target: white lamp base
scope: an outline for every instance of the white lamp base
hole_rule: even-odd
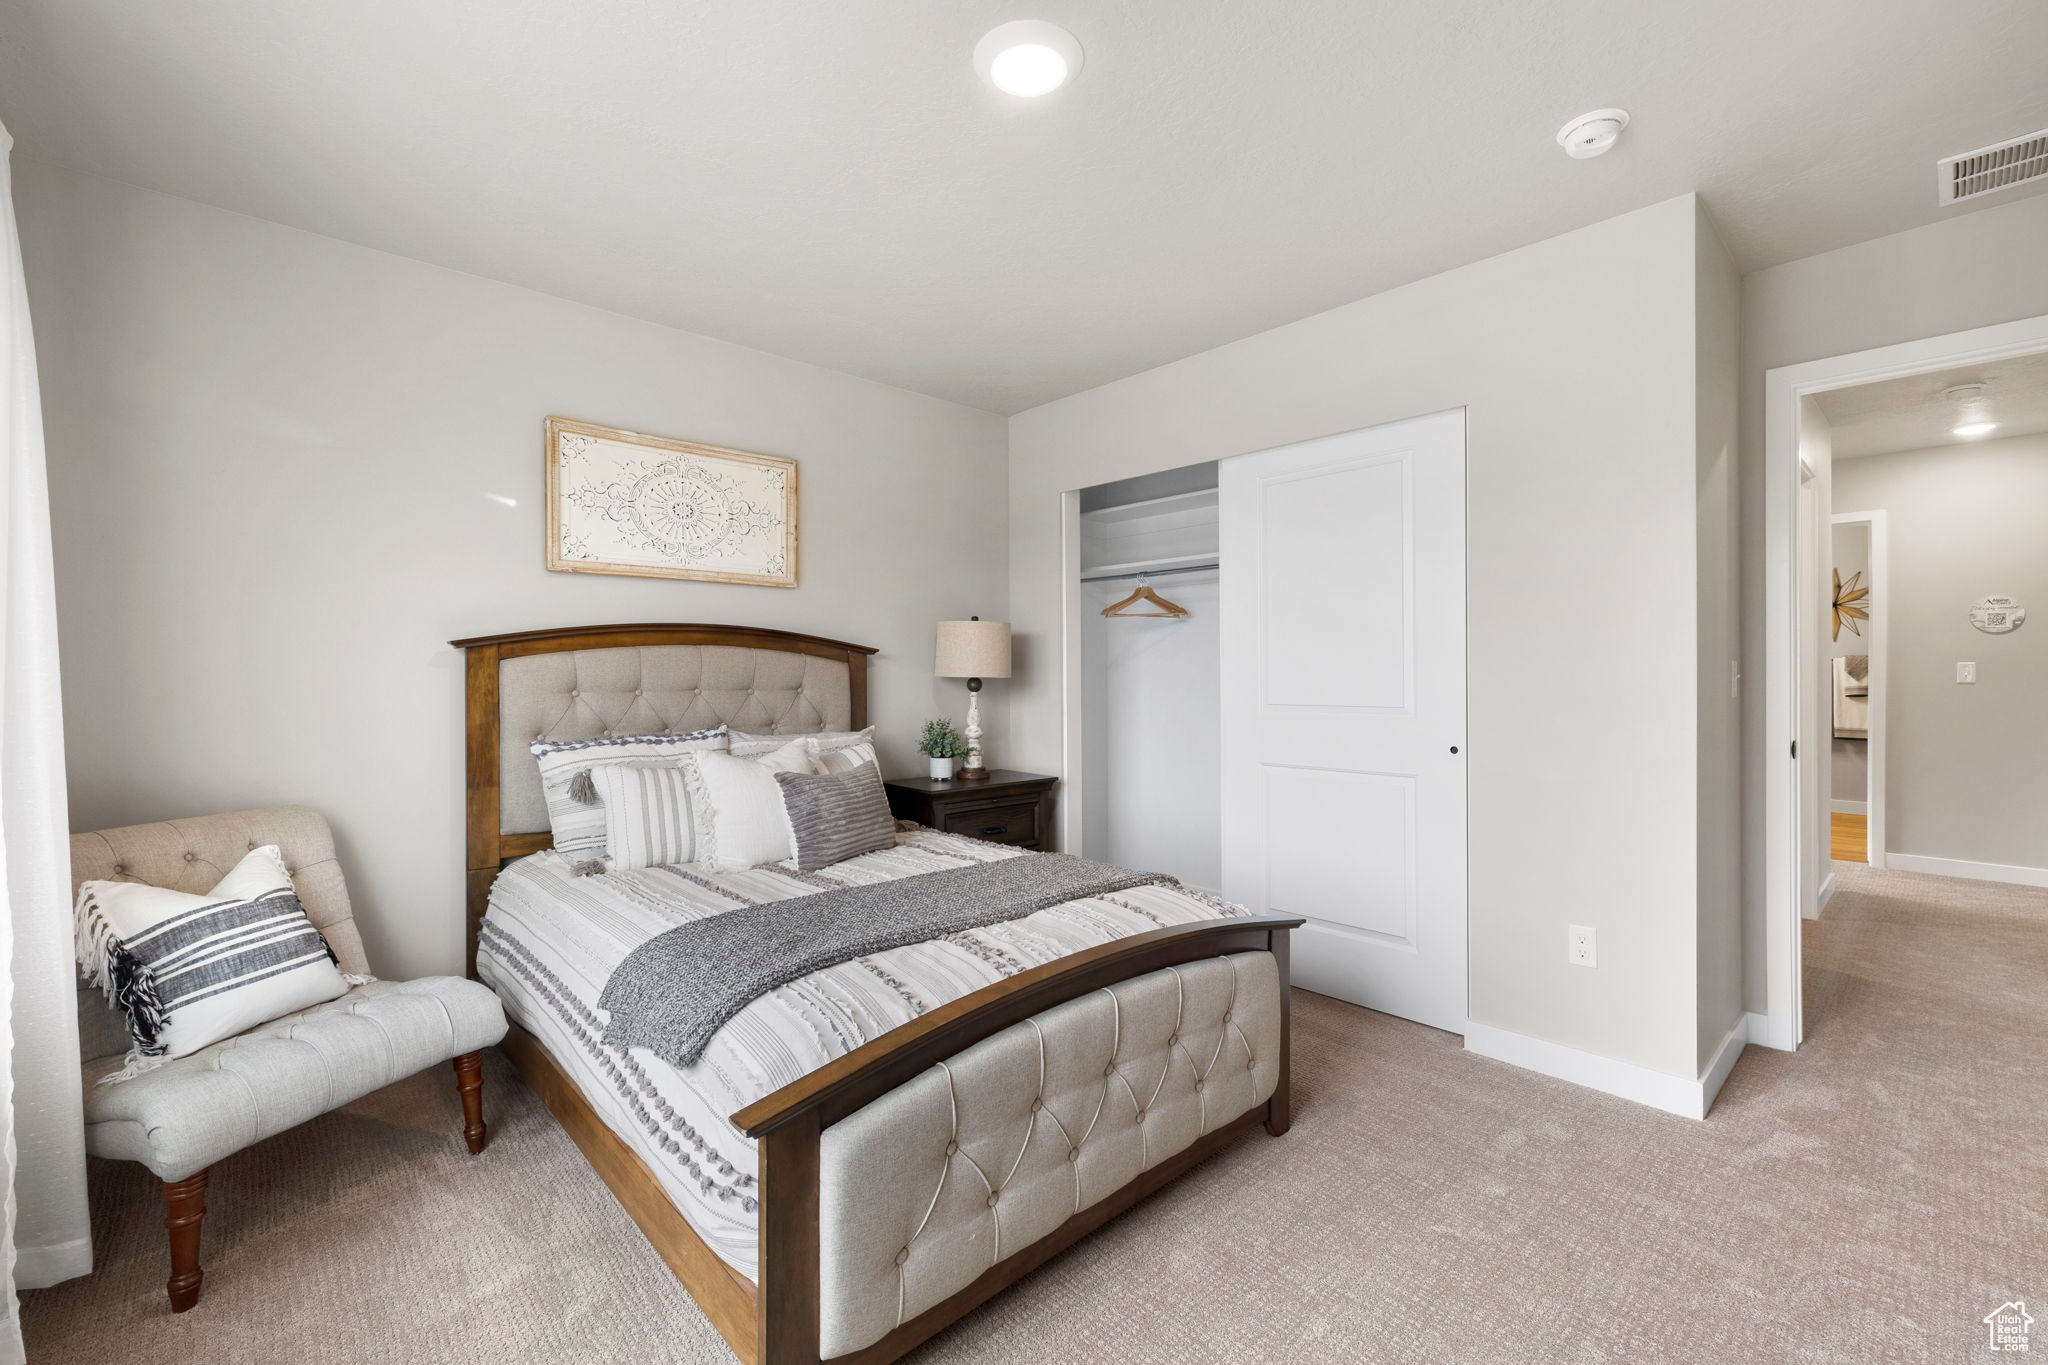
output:
[[[979,679],[969,679],[970,705],[964,734],[968,747],[968,754],[963,767],[957,776],[960,781],[988,781],[988,774],[984,766],[981,743],[982,731],[979,721],[978,705]]]

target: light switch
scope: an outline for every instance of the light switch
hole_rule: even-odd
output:
[[[1956,667],[1956,683],[1961,684],[1973,684],[1977,681],[1976,662],[1957,662]]]

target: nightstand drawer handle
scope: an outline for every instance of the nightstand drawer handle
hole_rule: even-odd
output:
[[[980,832],[982,836],[995,836],[1007,833],[1009,828],[1007,824],[1000,824],[983,828]]]

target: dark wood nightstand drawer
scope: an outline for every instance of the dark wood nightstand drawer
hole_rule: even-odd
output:
[[[1010,804],[975,810],[952,810],[944,812],[942,828],[947,832],[997,842],[1022,845],[1036,845],[1039,841],[1037,822],[1038,803]]]
[[[902,778],[884,782],[893,815],[945,832],[1044,851],[1054,851],[1057,841],[1053,793],[1058,781],[1055,777],[1005,770],[992,770],[986,780]]]

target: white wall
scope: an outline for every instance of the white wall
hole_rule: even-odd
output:
[[[1696,204],[1695,297],[1696,322],[1695,391],[1697,493],[1697,598],[1698,774],[1697,1066],[1706,1068],[1729,1032],[1742,1021],[1742,943],[1740,819],[1740,711],[1732,675],[1739,652],[1736,612],[1740,593],[1735,516],[1738,430],[1739,277],[1700,205]]]
[[[1013,693],[1014,750],[1023,765],[1055,771],[1062,755],[1061,492],[1081,486],[1461,406],[1468,408],[1471,1016],[1477,1021],[1691,1079],[1696,1073],[1699,862],[1697,655],[1700,376],[1696,369],[1696,206],[1690,195],[1398,289],[1016,415],[1010,422],[1012,613],[1028,666]],[[1566,925],[1575,921],[1598,928],[1601,966],[1589,970],[1566,963]]]
[[[1763,780],[1766,765],[1783,758],[1766,752],[1763,703],[1764,651],[1763,378],[1771,368],[2048,313],[2048,196],[2036,195],[1998,206],[1963,211],[1936,224],[1754,272],[1743,281],[1741,536],[1744,673],[1756,683],[1744,690],[1744,847],[1746,1007],[1761,1012],[1765,1001]]]
[[[1887,845],[1900,854],[2048,870],[2048,727],[2041,714],[2048,695],[2048,489],[2048,435],[2032,435],[1836,462],[1836,506],[1887,512],[1888,598]],[[2004,636],[1981,633],[1967,623],[1970,604],[1990,594],[2012,594],[2031,610],[2029,622]],[[1955,683],[1957,661],[1978,663],[1977,684]]]
[[[992,415],[617,315],[29,161],[17,163],[17,198],[42,370],[55,527],[73,828],[87,828],[293,800],[317,806],[334,822],[373,965],[388,975],[460,970],[462,935],[462,661],[448,639],[524,628],[638,620],[743,623],[828,635],[877,646],[872,691],[888,766],[913,770],[916,723],[930,714],[965,714],[961,685],[930,677],[935,619],[1004,613],[1005,424]],[[541,420],[550,413],[799,459],[802,586],[793,590],[545,572],[543,563]],[[1006,763],[1002,683],[983,710],[995,761]]]
[[[1214,893],[1221,885],[1219,577],[1212,572],[1156,579],[1154,589],[1191,613],[1185,619],[1102,618],[1101,609],[1129,595],[1133,579],[1087,584],[1082,596],[1084,668],[1095,697],[1087,712],[1088,799],[1086,856],[1120,865],[1168,873]]]
[[[1799,493],[1798,607],[1802,658],[1799,803],[1801,826],[1801,913],[1810,917],[1819,914],[1827,879],[1830,875],[1831,815],[1829,808],[1830,753],[1820,740],[1830,735],[1832,706],[1827,687],[1831,655],[1828,598],[1833,457],[1831,428],[1815,399],[1802,395],[1798,407],[1798,456],[1809,476],[1803,478]]]

